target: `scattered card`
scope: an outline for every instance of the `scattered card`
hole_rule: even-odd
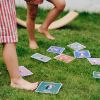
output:
[[[33,73],[29,70],[23,66],[19,66],[19,72],[22,77],[32,75]]]
[[[74,50],[81,50],[87,47],[77,42],[74,42],[74,43],[67,45],[69,47]]]
[[[51,60],[51,58],[38,53],[36,53],[32,55],[31,58],[33,58],[43,62],[49,62],[47,61]]]
[[[69,63],[74,59],[76,58],[63,54],[61,54],[55,57],[54,58],[60,61],[67,62],[65,63]]]
[[[80,51],[74,51],[74,56],[77,58],[90,58],[91,56],[89,51],[87,50],[84,50]]]
[[[50,82],[41,82],[35,91],[35,92],[46,93],[57,94],[62,86],[62,83],[58,83]]]
[[[89,62],[93,65],[100,65],[100,58],[87,58]]]
[[[65,50],[65,48],[54,46],[52,46],[46,51],[50,52],[60,54]]]
[[[96,78],[100,78],[100,72],[98,72],[94,71],[93,73],[93,77]]]

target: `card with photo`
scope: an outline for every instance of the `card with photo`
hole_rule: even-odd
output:
[[[33,73],[25,67],[23,66],[19,66],[19,72],[22,77],[32,75]]]
[[[93,65],[100,65],[100,58],[87,58],[89,62]]]
[[[74,57],[77,58],[90,58],[91,56],[89,51],[87,50],[84,50],[80,51],[74,51]]]
[[[62,54],[61,54],[55,57],[54,58],[60,61],[67,62],[65,63],[69,63],[76,58],[73,57],[68,55]]]
[[[93,73],[93,77],[96,78],[100,78],[100,72],[98,72],[94,71]]]
[[[57,94],[62,86],[62,83],[58,83],[50,82],[41,82],[35,91],[35,92],[46,93]]]
[[[36,53],[32,55],[31,58],[33,58],[43,62],[49,62],[47,61],[51,60],[51,58],[46,56],[39,53]]]
[[[58,54],[61,54],[65,49],[65,48],[54,46],[52,46],[46,51]]]
[[[87,47],[77,42],[75,42],[66,46],[68,46],[68,47],[76,51],[77,50],[81,50]]]

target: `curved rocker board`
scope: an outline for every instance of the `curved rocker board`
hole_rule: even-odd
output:
[[[63,17],[57,20],[52,23],[51,24],[49,27],[49,29],[56,29],[64,26],[74,20],[79,14],[78,13],[74,11],[71,11]],[[22,19],[17,18],[17,23],[22,26],[25,27],[26,27],[26,21],[20,20]],[[42,25],[40,24],[35,24],[35,29],[36,29],[40,28],[38,27]]]

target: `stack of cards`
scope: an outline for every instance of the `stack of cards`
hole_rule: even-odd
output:
[[[93,65],[100,65],[100,58],[87,58],[89,62]]]
[[[94,71],[93,73],[93,77],[96,78],[100,78],[100,72],[98,72]]]
[[[29,70],[23,66],[19,66],[19,72],[22,77],[32,75],[33,73]]]
[[[46,51],[58,54],[61,54],[65,49],[65,48],[54,46],[52,46]]]
[[[91,56],[89,51],[87,50],[84,50],[80,51],[74,51],[74,54],[75,58],[90,58]]]
[[[38,87],[35,91],[35,92],[46,93],[57,94],[62,86],[62,83],[58,83],[50,82],[41,82]]]
[[[77,42],[76,42],[68,45],[67,46],[76,51],[77,50],[81,50],[87,47]]]
[[[38,53],[36,53],[32,55],[31,58],[33,58],[43,62],[49,62],[47,61],[51,60],[51,58]]]
[[[61,54],[55,57],[54,58],[60,61],[62,61],[68,63],[72,61],[72,60],[76,58],[63,54]]]

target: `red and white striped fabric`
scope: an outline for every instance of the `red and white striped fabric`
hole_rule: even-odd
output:
[[[0,0],[0,43],[14,43],[18,41],[17,30],[16,16],[15,5],[15,1],[13,0]]]

